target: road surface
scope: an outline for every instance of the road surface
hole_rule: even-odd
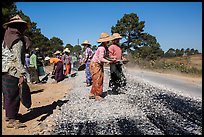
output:
[[[202,81],[196,82],[196,83],[192,80],[187,80],[187,79],[180,76],[176,76],[168,74],[168,75],[155,72],[146,71],[137,69],[128,69],[128,70],[133,76],[141,78],[142,80],[150,82],[152,84],[154,84],[161,87],[174,90],[179,92],[183,94],[184,95],[186,95],[197,98],[201,98],[202,100]]]

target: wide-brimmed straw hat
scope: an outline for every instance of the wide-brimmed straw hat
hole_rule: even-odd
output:
[[[54,54],[57,55],[55,54],[60,54],[61,53],[58,49]]]
[[[46,61],[51,59],[49,58],[51,57],[46,56],[44,60],[46,60]]]
[[[67,52],[70,53],[70,50],[67,48],[65,48],[63,52],[63,53]]]
[[[103,32],[100,34],[100,38],[96,41],[99,42],[104,42],[112,40],[112,37],[108,36],[110,35],[105,32]]]
[[[86,40],[81,44],[82,46],[87,45],[91,45],[88,40]]]
[[[25,25],[27,28],[28,26],[26,25],[28,25],[26,21],[22,20],[22,19],[19,15],[15,15],[17,16],[12,17],[9,22],[3,24],[3,28],[5,28],[6,29],[9,24],[17,23],[21,23]]]
[[[112,40],[117,39],[122,39],[122,38],[119,33],[113,33],[112,38]]]

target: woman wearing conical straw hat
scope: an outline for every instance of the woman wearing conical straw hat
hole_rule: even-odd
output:
[[[114,94],[118,94],[118,91],[120,87],[124,87],[126,84],[126,79],[123,73],[122,68],[122,63],[117,62],[117,63],[110,64],[110,76],[109,87],[111,87]],[[122,55],[122,49],[119,45],[119,43],[122,38],[119,33],[113,33],[112,38],[112,43],[108,49],[109,51],[109,57],[117,60],[122,60],[125,58]]]
[[[70,77],[71,73],[71,69],[72,63],[71,64],[72,60],[72,57],[70,55],[70,50],[67,48],[65,48],[63,52],[65,54],[62,55],[62,59],[64,66],[65,70],[64,71],[64,75]]]
[[[57,50],[54,54],[56,55],[56,58],[52,58],[48,59],[50,60],[50,63],[54,63],[53,72],[51,73],[55,75],[55,83],[57,83],[63,80],[64,80],[63,67],[63,63],[60,56],[61,52]]]
[[[91,61],[90,66],[90,70],[92,77],[92,81],[93,81],[91,90],[89,96],[90,99],[96,99],[94,100],[99,101],[103,99],[102,95],[103,89],[104,71],[104,63],[108,63],[109,64],[114,62],[106,59],[104,58],[107,57],[108,57],[108,49],[107,45],[112,38],[106,32],[102,32],[100,35],[100,38],[96,41],[99,43],[101,43],[98,47]]]
[[[91,45],[88,40],[86,40],[80,45],[84,46],[85,50],[84,53],[83,64],[84,62],[86,66],[85,70],[86,76],[86,82],[87,86],[91,86],[92,82],[92,80],[90,70],[90,63],[92,58],[94,54],[91,48],[90,47]]]
[[[31,43],[27,37],[25,37],[24,32],[28,27],[27,25],[28,25],[26,21],[22,20],[20,16],[18,15],[17,15],[12,18],[11,18],[9,22],[8,22],[2,25],[6,30],[4,35],[4,39],[2,45],[2,89],[4,100],[4,106],[5,110],[6,120],[8,120],[7,127],[8,128],[22,128],[27,126],[17,120],[18,113],[20,106],[20,97],[19,90],[23,83],[26,76],[26,72],[27,72],[26,68],[24,67],[25,59],[24,60],[25,52]]]

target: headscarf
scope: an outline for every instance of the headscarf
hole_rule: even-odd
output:
[[[61,60],[58,58],[50,58],[50,63],[54,63],[55,64],[59,61]]]
[[[32,45],[32,43],[30,39],[28,38],[30,37],[24,36],[23,36],[25,44],[26,50]]]
[[[25,48],[28,49],[31,44],[32,44],[30,40],[27,36],[25,36],[21,33],[19,33],[21,32],[17,30],[19,29],[13,28],[7,27],[9,28],[5,31],[4,40],[4,49],[6,45],[9,49],[10,49],[14,43],[21,39],[24,43],[25,41]]]

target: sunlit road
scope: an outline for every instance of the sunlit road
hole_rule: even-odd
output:
[[[183,94],[190,95],[188,96],[199,98],[203,99],[202,98],[202,82],[196,84],[192,82],[186,80],[178,77],[174,77],[169,75],[165,75],[158,73],[149,72],[140,70],[129,70],[128,68],[128,71],[133,71],[135,72],[130,74],[135,74],[133,75],[141,78],[145,81],[150,81],[150,82],[163,87],[166,88],[181,92]]]

